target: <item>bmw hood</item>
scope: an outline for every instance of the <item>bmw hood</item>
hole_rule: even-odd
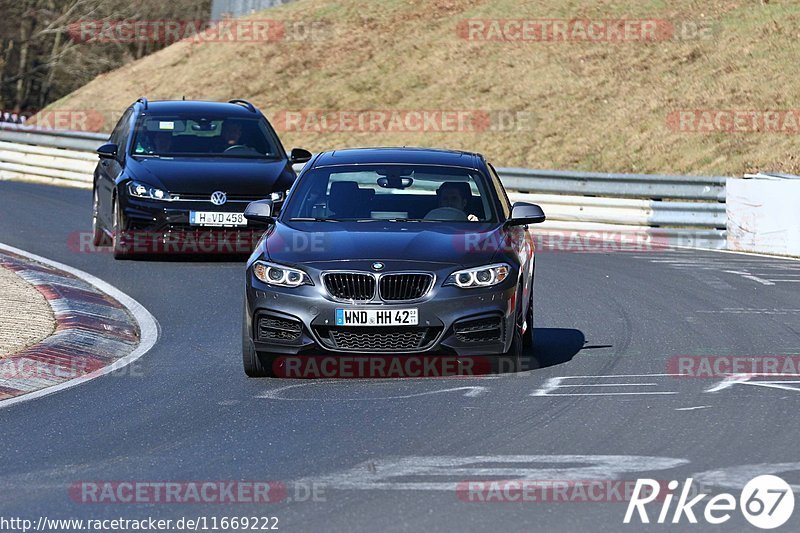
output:
[[[195,194],[208,194],[219,189],[230,195],[267,195],[275,190],[288,190],[296,176],[285,160],[267,160],[236,158],[222,160],[218,158],[173,159],[169,158],[131,158],[128,169],[131,178],[166,190],[172,193]]]
[[[370,222],[356,223],[344,222],[336,223],[292,222],[278,223],[269,230],[264,243],[269,259],[280,263],[299,264],[331,263],[342,261],[362,261],[438,263],[468,267],[489,263],[503,247],[505,232],[500,224],[475,224],[473,228],[443,223],[392,223]]]

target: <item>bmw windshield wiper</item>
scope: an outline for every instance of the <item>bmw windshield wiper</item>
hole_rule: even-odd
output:
[[[332,218],[312,217],[297,217],[293,218],[290,218],[289,221],[298,222],[338,222],[341,220]]]

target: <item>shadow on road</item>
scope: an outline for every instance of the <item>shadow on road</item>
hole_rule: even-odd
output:
[[[582,331],[574,329],[560,328],[534,328],[535,352],[539,367],[542,368],[565,363],[569,361],[580,351],[584,348],[586,340]],[[530,351],[526,351],[525,356],[530,359]]]

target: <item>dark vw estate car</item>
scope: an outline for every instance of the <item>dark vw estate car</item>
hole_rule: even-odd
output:
[[[311,153],[297,148],[288,156],[267,119],[251,104],[242,100],[233,100],[227,103],[190,101],[167,101],[149,102],[142,97],[127,109],[115,127],[108,142],[98,149],[100,160],[95,170],[93,202],[93,239],[96,246],[112,244],[115,258],[124,258],[139,252],[199,252],[251,251],[253,242],[265,229],[266,225],[247,221],[242,214],[250,201],[268,198],[279,204],[296,178],[291,164],[309,161]],[[181,246],[204,238],[206,248],[200,249]]]
[[[289,193],[279,215],[274,215],[272,200],[253,202],[244,213],[247,219],[271,224],[248,262],[243,335],[244,371],[250,376],[272,376],[287,356],[364,354],[486,356],[505,356],[518,366],[523,344],[532,344],[534,248],[526,225],[544,221],[545,215],[537,205],[517,203],[512,206],[493,167],[480,154],[426,149],[347,149],[319,154],[306,166]]]

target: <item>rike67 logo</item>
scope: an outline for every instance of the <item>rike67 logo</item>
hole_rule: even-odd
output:
[[[674,479],[667,484],[667,494],[662,494],[663,483],[650,479],[638,479],[632,497],[629,502],[623,522],[628,525],[634,521],[635,512],[641,523],[652,523],[645,505],[657,501],[661,508],[654,522],[660,524],[670,523],[678,524],[685,520],[693,524],[698,524],[698,517],[702,517],[707,523],[716,525],[728,522],[737,506],[737,500],[732,494],[726,493],[717,494],[705,501],[708,494],[694,492],[692,477],[688,478],[681,489],[674,510],[672,504],[680,483]],[[750,524],[760,529],[774,529],[786,523],[792,515],[795,502],[791,486],[781,478],[773,475],[761,475],[749,481],[744,487],[738,499],[739,510]]]

